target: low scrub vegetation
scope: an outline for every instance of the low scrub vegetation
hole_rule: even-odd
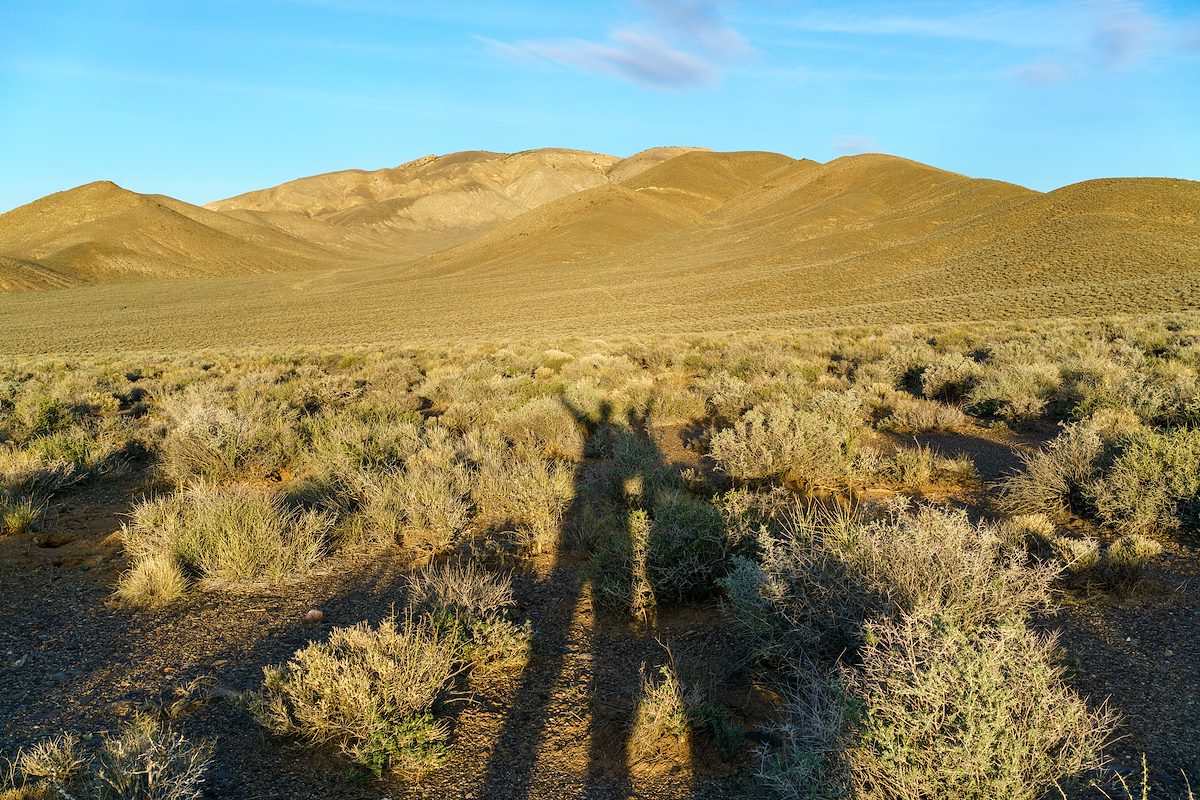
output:
[[[148,716],[138,715],[124,725],[119,732],[100,738],[99,746],[87,745],[75,734],[60,734],[22,752],[11,762],[6,786],[0,783],[0,796],[6,800],[74,800],[79,797],[100,800],[198,800],[203,794],[205,774],[212,761],[214,748],[208,743],[194,744]]]
[[[739,638],[712,687],[686,685],[675,662],[626,676],[636,710],[618,726],[633,759],[682,761],[686,752],[744,752],[743,718],[716,700],[719,681],[755,683],[777,701],[760,748],[759,777],[787,798],[1043,797],[1100,767],[1116,718],[1073,688],[1054,637],[1041,634],[1057,593],[1129,592],[1160,575],[1163,549],[1190,545],[1200,527],[1200,350],[1193,321],[1116,321],[1039,326],[931,327],[637,340],[466,343],[443,347],[100,358],[70,364],[30,359],[0,366],[0,526],[8,546],[54,525],[62,507],[114,488],[136,497],[121,532],[127,563],[115,591],[130,604],[156,607],[204,590],[285,593],[308,576],[359,569],[399,570],[396,611],[378,622],[312,628],[314,640],[271,668],[248,703],[257,719],[275,734],[339,751],[368,776],[417,775],[446,762],[453,750],[452,720],[477,678],[574,652],[536,653],[547,595],[591,611],[591,622],[633,637],[658,633],[661,620],[699,603]],[[170,774],[199,775],[210,754],[165,730],[144,728],[127,744],[93,752],[63,738],[57,768],[51,750],[17,761],[12,774],[28,797],[52,796],[69,773],[89,786],[141,752],[169,753]],[[1001,480],[983,469],[989,453],[1021,446],[1024,462]],[[199,784],[180,778],[178,788],[132,796],[185,798]],[[510,576],[497,565],[537,587],[518,606]]]
[[[123,531],[126,550],[132,560],[132,568],[123,578],[117,594],[133,602],[154,603],[173,601],[195,579],[234,585],[281,581],[305,573],[317,563],[328,548],[333,518],[323,513],[289,508],[281,494],[237,485],[223,486],[198,484],[174,494],[139,504],[134,510],[131,522]]]

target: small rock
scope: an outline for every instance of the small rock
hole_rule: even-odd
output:
[[[59,684],[66,684],[69,680],[68,675],[64,672],[55,672],[50,675],[49,678],[52,682]]]
[[[303,622],[306,624],[312,625],[321,623],[324,619],[324,615],[322,611],[318,609],[311,609],[303,616]]]
[[[1174,654],[1172,650],[1168,648],[1164,650],[1164,656],[1166,657],[1170,657],[1174,655]]]

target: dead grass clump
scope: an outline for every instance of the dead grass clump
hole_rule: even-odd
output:
[[[1111,734],[1115,717],[1105,709],[1093,711],[1065,683],[1054,639],[1041,637],[1016,620],[993,627],[966,629],[939,619],[920,615],[871,625],[860,667],[851,674],[851,687],[862,709],[848,756],[851,783],[857,796],[905,799],[940,797],[988,800],[1001,797],[1028,800],[1042,798],[1061,781],[1101,765],[1101,750]]]
[[[134,565],[119,584],[118,595],[137,604],[163,602],[176,596],[181,579],[201,578],[232,584],[276,582],[307,572],[327,551],[333,520],[329,515],[288,508],[279,494],[236,485],[220,486],[200,484],[163,498],[143,502],[134,509],[132,520],[123,530],[125,548]]]
[[[264,668],[264,686],[250,705],[259,722],[276,734],[295,736],[316,745],[332,745],[377,776],[387,770],[402,774],[420,773],[439,765],[447,755],[448,728],[434,713],[446,698],[458,669],[458,644],[427,619],[393,618],[384,619],[376,629],[365,624],[333,629],[328,642],[309,644],[284,665]]]
[[[447,563],[429,567],[410,576],[408,583],[412,606],[427,611],[436,609],[447,610],[464,617],[480,617],[498,613],[512,606],[513,602],[511,579],[488,571],[473,562]]]

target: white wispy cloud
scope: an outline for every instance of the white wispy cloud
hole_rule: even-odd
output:
[[[573,39],[527,40],[510,43],[477,37],[497,54],[517,60],[543,60],[632,81],[656,89],[670,91],[701,87],[714,83],[720,77],[722,64],[749,51],[749,46],[741,34],[723,21],[717,0],[633,0],[633,5],[642,12],[643,19],[636,24],[615,28],[603,40]]]

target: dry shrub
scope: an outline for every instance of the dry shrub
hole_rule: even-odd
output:
[[[493,573],[472,562],[460,563],[446,563],[429,567],[411,575],[407,581],[412,604],[415,608],[429,610],[437,609],[448,610],[463,617],[478,617],[496,614],[513,605],[511,578]]]
[[[333,520],[329,515],[289,508],[279,494],[238,485],[222,486],[199,484],[163,498],[141,502],[133,511],[132,520],[123,530],[125,548],[133,563],[133,569],[123,577],[117,594],[130,601],[152,603],[170,599],[181,578],[199,577],[232,584],[248,584],[279,581],[307,572],[326,552]]]
[[[410,594],[410,607],[417,613],[431,615],[442,630],[459,638],[464,659],[477,668],[504,669],[525,664],[532,635],[529,625],[515,625],[505,614],[514,603],[510,576],[492,573],[472,562],[455,564],[447,563],[428,567],[410,576],[408,583]]]
[[[401,774],[425,771],[440,764],[447,755],[448,727],[433,716],[438,704],[445,699],[457,672],[458,644],[440,630],[428,619],[400,618],[385,618],[376,629],[365,624],[333,629],[327,643],[312,643],[300,650],[284,665],[264,668],[264,687],[250,705],[259,722],[276,734],[296,736],[314,744],[331,744],[378,776],[386,769]]]
[[[1120,588],[1130,588],[1140,581],[1147,565],[1163,551],[1162,546],[1154,540],[1139,534],[1126,534],[1108,546],[1104,554],[1103,567],[1107,579]]]
[[[837,655],[860,642],[864,623],[871,618],[933,613],[968,628],[1048,608],[1056,566],[1030,564],[1023,552],[1009,546],[1000,531],[986,524],[973,525],[963,512],[926,508],[903,510],[878,521],[865,521],[853,514],[826,512],[813,507],[795,506],[772,526],[761,530],[759,538],[760,562],[734,557],[734,568],[720,581],[735,617],[747,627],[762,649],[777,651],[794,662],[798,651],[815,655]]]
[[[921,392],[924,397],[933,400],[957,400],[965,397],[983,372],[982,365],[957,353],[950,353],[939,357],[926,366],[921,375]]]
[[[558,543],[563,519],[568,506],[575,494],[575,471],[561,462],[522,458],[515,454],[493,452],[488,454],[473,477],[471,490],[482,525],[512,525],[518,527],[527,539],[540,551],[553,549]]]
[[[640,668],[638,705],[631,726],[628,747],[631,755],[637,759],[652,761],[662,756],[672,748],[685,743],[691,732],[688,707],[685,697],[683,685],[678,676],[678,670],[672,665],[660,666],[656,675],[648,675],[644,662]]]
[[[1081,422],[1067,427],[1043,450],[1023,456],[1024,470],[1001,481],[999,504],[1006,512],[1017,514],[1040,513],[1059,515],[1070,512],[1085,513],[1091,506],[1092,486],[1099,476],[1105,449],[1105,443],[1099,428],[1091,422]]]
[[[1160,432],[1142,431],[1122,442],[1113,465],[1095,487],[1095,504],[1100,517],[1121,531],[1132,533],[1145,533],[1160,529],[1168,531],[1195,531],[1200,529],[1200,430],[1178,429]]]
[[[103,738],[97,752],[90,757],[85,753],[80,738],[70,733],[56,736],[20,754],[12,765],[7,787],[0,785],[0,796],[8,800],[39,800],[85,798],[100,800],[198,800],[202,796],[205,774],[211,762],[214,748],[208,744],[192,744],[179,734],[171,731],[149,716],[137,715],[123,726],[117,734]]]
[[[11,495],[0,488],[0,530],[11,535],[17,535],[29,532],[35,527],[40,520],[44,509],[30,498]]]
[[[271,401],[258,392],[244,391],[229,396],[208,385],[196,385],[178,394],[168,394],[159,398],[158,405],[166,417],[167,429],[162,445],[161,462],[164,475],[181,485],[196,477],[217,481],[226,481],[241,478],[261,479],[290,465],[296,449],[295,415],[281,403]]]
[[[847,795],[850,781],[844,751],[850,743],[850,704],[837,677],[824,674],[820,667],[805,658],[800,658],[786,678],[778,718],[769,728],[780,744],[776,747],[760,749],[759,777],[782,797],[809,800],[839,800]]]
[[[1010,421],[1030,421],[1046,413],[1050,400],[1061,387],[1062,381],[1059,368],[1054,365],[1045,363],[1002,363],[988,368],[969,393],[969,402],[980,413],[997,416]]]
[[[499,431],[521,457],[578,460],[583,458],[584,436],[579,423],[558,398],[542,396],[500,417],[498,424]]]
[[[852,394],[823,391],[802,407],[781,403],[757,407],[748,412],[731,427],[713,434],[710,444],[710,455],[726,473],[739,480],[755,481],[782,478],[813,488],[836,488],[850,483],[855,476],[859,441],[866,431],[859,402]]]
[[[435,551],[445,550],[455,543],[471,522],[472,512],[468,499],[471,479],[457,442],[442,427],[427,431],[425,446],[408,460],[406,468],[361,476],[359,491],[362,497],[360,518],[370,537],[379,543],[402,542],[405,546]]]
[[[1113,728],[1114,718],[1105,708],[1093,712],[1065,683],[1054,638],[1042,638],[1017,621],[972,630],[921,615],[872,625],[860,668],[854,671],[849,682],[862,708],[853,743],[847,754],[852,785],[857,796],[914,800],[937,798],[1039,800],[1059,782],[1101,765],[1101,751]]]
[[[924,506],[914,511],[903,510],[890,519],[867,524],[857,530],[850,559],[876,597],[885,597],[889,615],[929,615],[971,629],[1012,617],[1022,617],[1034,611],[1049,610],[1056,566],[1031,564],[1022,551],[1008,547],[1002,532],[987,524],[972,524],[964,511],[946,511]]]
[[[905,433],[916,433],[936,431],[951,431],[964,428],[969,426],[969,418],[961,409],[938,402],[913,397],[907,393],[894,392],[884,404],[888,415],[878,424],[881,429]]]

